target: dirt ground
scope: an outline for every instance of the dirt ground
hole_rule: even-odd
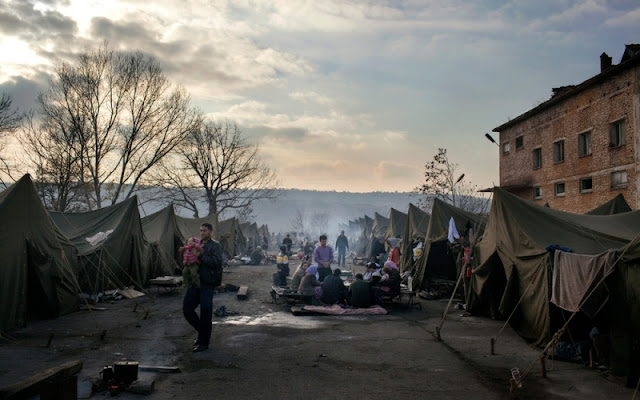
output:
[[[391,306],[388,315],[354,316],[294,316],[285,306],[273,304],[270,294],[271,278],[276,266],[239,266],[225,269],[224,283],[249,286],[249,298],[243,301],[236,299],[236,293],[215,294],[214,309],[222,305],[238,315],[214,317],[211,347],[207,352],[193,354],[191,344],[197,335],[181,316],[182,293],[168,293],[154,289],[146,296],[135,299],[104,303],[105,311],[81,311],[54,320],[29,322],[28,327],[11,333],[12,339],[0,344],[0,387],[26,378],[36,372],[72,360],[83,360],[83,368],[78,377],[79,381],[96,378],[104,366],[120,360],[134,360],[143,365],[178,366],[182,372],[173,374],[139,372],[139,378],[156,380],[153,393],[147,396],[122,392],[117,398],[182,399],[307,399],[311,398],[334,399],[446,399],[457,398],[480,399],[509,399],[510,368],[518,367],[523,371],[537,359],[538,349],[531,348],[508,327],[496,340],[496,355],[490,355],[490,338],[497,335],[504,322],[464,315],[463,311],[451,309],[443,326],[440,343],[434,339],[435,328],[440,322],[447,301],[421,301],[422,310]],[[634,391],[605,379],[602,372],[579,365],[547,360],[548,378],[542,379],[539,364],[535,364],[523,382],[520,399],[630,399]],[[108,392],[93,393],[92,398],[112,397]],[[363,272],[364,267],[347,265],[355,272]],[[55,334],[50,347],[45,347],[51,334]]]

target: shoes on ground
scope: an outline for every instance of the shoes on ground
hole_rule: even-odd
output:
[[[195,353],[202,352],[208,350],[208,346],[199,345],[193,349],[194,354]]]

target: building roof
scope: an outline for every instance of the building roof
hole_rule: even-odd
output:
[[[585,90],[590,87],[599,83],[626,70],[634,67],[640,64],[640,44],[630,44],[625,46],[625,50],[620,64],[611,67],[605,70],[591,78],[575,86],[566,86],[556,93],[547,101],[509,121],[493,129],[492,132],[500,132],[530,118],[535,115]]]

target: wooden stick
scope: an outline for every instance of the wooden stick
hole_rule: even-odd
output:
[[[79,359],[62,364],[58,366],[41,371],[30,377],[24,380],[11,385],[0,388],[0,399],[23,398],[29,398],[38,394],[43,381],[54,376],[71,376],[77,373],[82,369],[83,363]]]
[[[540,358],[541,368],[542,376],[543,378],[547,378],[547,374],[545,361],[545,357],[541,357],[543,358]]]
[[[494,355],[495,355],[494,347],[495,345],[495,338],[491,338],[491,353],[489,354]]]
[[[437,341],[441,341],[440,331],[440,327],[438,325],[435,329],[436,334],[435,336]]]
[[[50,348],[51,343],[54,337],[54,335],[55,334],[51,333],[47,342],[46,347],[46,348]]]

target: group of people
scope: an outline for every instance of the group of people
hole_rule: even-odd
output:
[[[387,260],[382,269],[374,259],[367,266],[367,271],[365,275],[357,274],[354,281],[348,288],[340,277],[343,272],[338,268],[331,270],[331,265],[334,261],[334,255],[332,247],[327,245],[327,236],[323,234],[320,238],[320,245],[315,248],[312,256],[305,255],[297,269],[292,276],[289,288],[292,292],[313,296],[324,304],[341,304],[365,308],[375,304],[382,305],[384,293],[391,295],[400,293],[401,278],[397,265],[397,261]],[[343,230],[338,238],[336,246],[339,250],[339,262],[341,267],[345,262],[344,257],[349,245]],[[286,277],[289,271],[287,258],[286,268],[278,262],[278,269],[280,286],[286,286]],[[392,250],[391,257],[397,260],[400,255]],[[395,237],[389,244],[395,249]],[[281,252],[278,257],[284,256],[284,248],[281,248]]]

